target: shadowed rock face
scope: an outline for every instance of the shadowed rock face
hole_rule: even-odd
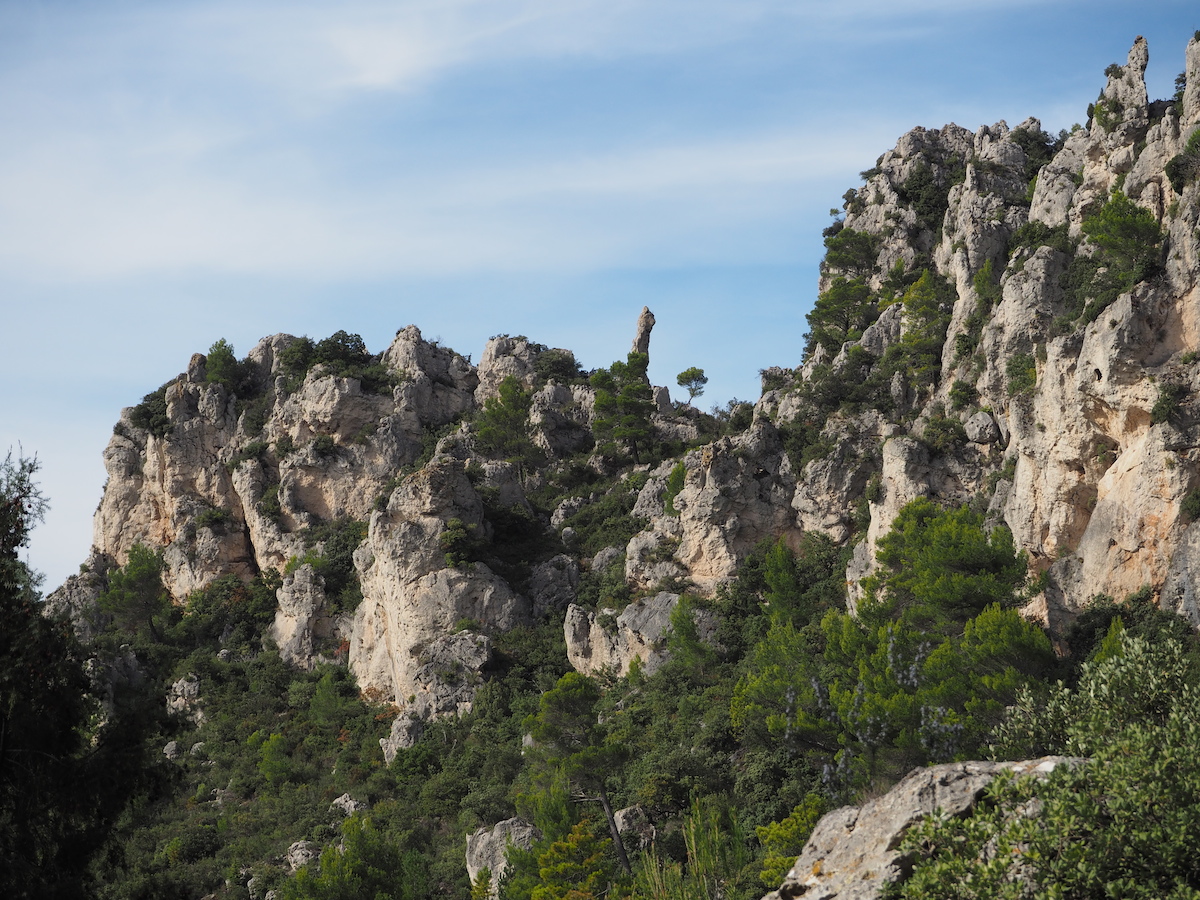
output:
[[[1018,775],[1044,776],[1060,765],[1075,765],[1083,760],[1063,757],[1048,757],[1036,760],[1017,762],[968,762],[947,764],[915,770],[884,796],[858,807],[844,807],[823,816],[782,885],[762,900],[876,900],[887,885],[906,877],[911,866],[898,849],[905,832],[915,823],[938,811],[950,816],[969,814],[994,777],[1009,770]]]

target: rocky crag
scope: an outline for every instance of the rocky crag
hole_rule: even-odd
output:
[[[1149,102],[1144,78],[1149,51],[1140,37],[1123,65],[1114,65],[1086,125],[1052,138],[1037,122],[909,131],[845,196],[845,216],[830,228],[809,343],[795,368],[767,368],[754,412],[719,425],[657,387],[649,393],[651,443],[667,450],[651,465],[618,461],[598,448],[597,391],[569,354],[520,337],[492,337],[477,364],[406,326],[378,356],[342,333],[318,344],[283,334],[262,339],[229,376],[227,360],[196,354],[179,377],[122,414],[104,456],[109,478],[95,520],[91,574],[71,579],[52,600],[81,611],[103,586],[102,573],[141,543],[164,552],[166,585],[177,603],[223,575],[282,574],[274,636],[286,658],[306,667],[321,659],[345,660],[365,693],[402,709],[392,738],[404,747],[427,718],[469,710],[474,687],[488,674],[492,635],[551,614],[564,614],[570,662],[584,672],[656,664],[681,590],[712,595],[758,542],[820,531],[856,549],[847,576],[851,604],[897,511],[915,497],[976,506],[1010,528],[1034,576],[1029,612],[1058,628],[1098,593],[1120,597],[1148,587],[1161,604],[1200,624],[1193,574],[1200,561],[1200,421],[1195,403],[1200,345],[1200,39],[1188,44],[1184,87],[1174,100]],[[606,502],[643,527],[614,545],[591,546],[580,522]],[[526,466],[486,433],[487,415],[517,409],[520,434],[541,462]],[[638,602],[624,610],[576,604],[581,576],[621,583]],[[322,563],[352,533],[351,601]],[[644,309],[632,349],[648,353],[654,317]],[[496,549],[515,535],[532,547],[517,563]],[[1125,220],[1135,225],[1134,248],[1120,241]]]

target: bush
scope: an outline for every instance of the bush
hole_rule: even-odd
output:
[[[557,349],[546,349],[539,353],[534,362],[534,370],[539,382],[554,382],[565,385],[578,384],[586,382],[586,376],[580,367],[573,353],[569,350]]]
[[[1006,363],[1007,389],[1009,396],[1015,396],[1031,393],[1036,385],[1037,373],[1035,360],[1030,354],[1018,353],[1009,358]]]
[[[1200,128],[1197,128],[1190,137],[1183,152],[1174,157],[1166,164],[1165,171],[1176,193],[1182,193],[1186,186],[1200,177]]]
[[[1181,403],[1188,395],[1188,389],[1182,384],[1164,382],[1159,385],[1159,395],[1151,410],[1150,420],[1152,424],[1162,424],[1177,421]]]
[[[1154,274],[1158,267],[1159,247],[1164,235],[1153,214],[1134,203],[1121,190],[1115,190],[1106,203],[1095,213],[1085,218],[1082,224],[1082,231],[1097,248],[1101,264],[1108,267],[1110,276],[1123,292]]]
[[[166,392],[173,382],[168,382],[152,392],[144,396],[141,402],[130,411],[130,421],[135,427],[149,432],[156,437],[164,437],[170,434],[172,430],[172,425],[167,413],[167,403],[165,397]]]
[[[949,453],[964,445],[967,440],[965,430],[962,424],[956,420],[943,416],[933,416],[928,421],[922,434],[922,441],[931,449],[939,453]]]
[[[1030,897],[1033,885],[1052,886],[1057,897],[1183,898],[1196,896],[1200,867],[1190,836],[1200,827],[1200,763],[1193,749],[1200,736],[1200,696],[1196,668],[1177,640],[1156,643],[1123,634],[1117,626],[1106,643],[1106,655],[1087,665],[1077,691],[1058,684],[1044,696],[1022,691],[1002,731],[1009,736],[1026,735],[1049,752],[1092,757],[1073,765],[1058,766],[1047,778],[997,779],[975,811],[963,818],[934,816],[915,826],[905,836],[902,849],[912,854],[915,872],[893,895],[917,898]]]
[[[1200,520],[1200,488],[1192,490],[1186,495],[1181,503],[1181,511],[1188,522]]]
[[[327,460],[336,454],[337,450],[337,445],[332,435],[320,434],[312,441],[310,446],[317,457],[322,460]]]
[[[673,505],[673,501],[684,487],[686,472],[686,467],[682,461],[674,466],[669,474],[664,495],[664,510],[667,515],[678,517],[679,513]]]
[[[957,379],[953,384],[949,392],[949,397],[953,409],[960,410],[969,407],[977,401],[979,396],[977,389],[973,385]]]
[[[202,511],[195,517],[194,522],[196,528],[208,528],[215,531],[223,531],[226,525],[232,521],[231,513],[227,509],[213,507]]]

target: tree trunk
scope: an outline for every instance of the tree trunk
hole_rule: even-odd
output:
[[[614,814],[608,799],[606,789],[601,785],[598,792],[598,796],[605,814],[619,862],[628,875],[633,873],[616,823]]]

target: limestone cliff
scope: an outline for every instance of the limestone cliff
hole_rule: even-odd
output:
[[[714,593],[758,542],[820,531],[856,548],[847,578],[851,604],[897,511],[915,496],[975,505],[1011,530],[1039,580],[1032,608],[1055,626],[1099,592],[1120,597],[1148,585],[1164,604],[1200,622],[1192,572],[1200,567],[1200,534],[1183,502],[1200,486],[1200,424],[1192,398],[1200,387],[1200,177],[1200,40],[1188,44],[1186,85],[1178,101],[1148,101],[1144,77],[1149,50],[1139,37],[1124,66],[1113,66],[1085,126],[1052,138],[1037,121],[910,131],[845,196],[845,217],[829,229],[816,319],[840,296],[856,297],[858,318],[814,333],[787,368],[766,368],[753,417],[720,425],[656,388],[645,403],[655,442],[676,449],[634,473],[603,453],[604,410],[571,353],[507,335],[489,340],[478,366],[407,326],[382,354],[312,361],[312,343],[283,334],[262,339],[240,364],[239,380],[213,376],[203,355],[144,404],[124,411],[104,455],[109,479],[94,525],[96,557],[122,563],[136,542],[164,549],[167,586],[177,602],[224,574],[286,573],[274,635],[286,657],[303,664],[342,652],[365,692],[400,705],[408,722],[467,709],[491,656],[489,636],[564,610],[571,662],[587,671],[659,659],[670,611],[657,598]],[[327,551],[330,523],[365,522],[365,537],[352,557],[363,600],[353,609],[336,608],[311,561]],[[1095,224],[1120,205],[1156,234],[1127,273]],[[609,578],[623,559],[624,588],[642,599],[627,610],[573,606],[581,578]],[[611,507],[631,526],[613,547],[587,546],[581,523],[596,510]],[[519,394],[519,448],[489,435],[487,415],[511,414]],[[639,320],[633,350],[647,352],[654,318],[647,308]],[[643,630],[635,612],[655,608]]]

